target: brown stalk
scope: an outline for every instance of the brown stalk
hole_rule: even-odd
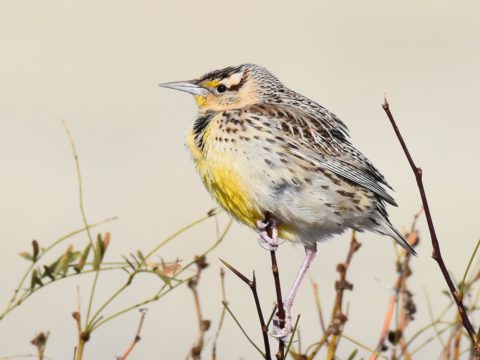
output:
[[[212,360],[216,360],[217,358],[217,353],[216,355],[217,347],[217,343],[223,324],[226,312],[226,307],[222,305],[222,309],[217,329],[213,343],[212,350]],[[221,287],[222,297],[222,302],[228,305],[227,298],[226,300],[225,279],[225,272],[223,267],[221,267],[220,270]]]
[[[276,251],[272,250],[270,253],[272,268],[272,272],[274,280],[275,287],[276,293],[277,311],[276,315],[278,318],[279,323],[279,327],[283,329],[285,325],[285,319],[286,315],[285,310],[283,304],[283,299],[281,289],[280,278],[278,266],[276,256]],[[278,350],[275,356],[277,360],[283,360],[285,357],[285,342],[280,338],[278,338],[279,344]],[[267,220],[268,225],[266,231],[271,238],[273,234],[272,222]]]
[[[389,334],[390,324],[396,305],[398,305],[401,293],[403,305],[400,312],[401,321],[399,327],[392,333],[396,344],[400,343],[402,353],[407,360],[410,356],[407,349],[407,344],[403,334],[413,314],[414,309],[411,309],[408,289],[407,286],[407,278],[411,275],[410,264],[411,254],[403,249],[403,259],[398,259],[396,267],[397,267],[398,276],[393,287],[393,293],[390,298],[379,340],[375,352],[371,355],[370,360],[377,360],[379,353],[385,349],[385,340]],[[416,229],[416,223],[422,211],[422,208],[414,217],[410,231],[406,237],[407,242],[413,247],[418,246],[419,238]],[[392,350],[394,359],[396,350],[395,347]]]
[[[346,315],[342,312],[344,294],[345,290],[353,290],[353,285],[346,280],[347,272],[354,254],[361,246],[361,245],[356,238],[355,232],[353,230],[349,250],[345,262],[337,264],[337,271],[339,272],[340,278],[335,284],[336,295],[329,324],[321,340],[316,345],[306,359],[312,360],[317,354],[325,343],[329,344],[327,355],[327,359],[334,359],[337,348],[338,341],[342,333],[344,325],[348,319]],[[332,337],[329,342],[328,341],[330,336]]]
[[[253,277],[251,281],[239,271],[224,260],[220,259],[221,262],[229,269],[240,279],[246,284],[247,284],[252,292],[254,299],[261,328],[263,339],[265,351],[265,359],[271,360],[271,353],[268,335],[268,328],[265,321],[259,300],[256,284],[255,272],[253,273]]]
[[[35,346],[37,350],[38,358],[38,360],[44,360],[45,356],[45,354],[44,356],[47,341],[49,336],[49,332],[48,331],[46,332],[41,332],[36,335],[34,339],[31,340],[31,344]]]
[[[277,311],[276,315],[279,320],[279,327],[282,328],[285,326],[285,319],[286,313],[283,304],[281,289],[279,272],[276,257],[276,251],[270,251],[271,260],[272,266],[272,271],[275,285],[277,305]],[[283,340],[280,338],[278,338],[279,344],[278,350],[275,356],[277,360],[283,360],[285,357],[285,345]]]
[[[474,353],[478,356],[480,353],[480,348],[476,332],[473,327],[467,314],[464,306],[462,297],[459,294],[450,276],[443,259],[431,214],[422,178],[422,169],[417,167],[406,145],[390,110],[389,104],[386,98],[382,107],[387,115],[413,172],[417,183],[426,217],[431,238],[432,246],[433,250],[432,257],[437,263],[448,286],[450,292],[457,306],[458,311],[461,317],[463,326],[468,333],[474,345]]]
[[[453,356],[453,360],[459,360],[460,358],[460,345],[462,336],[462,332],[460,326],[458,326],[456,332],[455,331],[454,343]]]
[[[197,287],[201,276],[201,272],[208,266],[205,256],[196,256],[195,261],[197,266],[197,270],[195,275],[188,281],[188,286],[192,291],[194,298],[195,308],[197,316],[198,322],[199,331],[196,342],[193,345],[190,351],[190,354],[194,360],[201,360],[201,352],[203,351],[204,343],[205,332],[209,329],[211,321],[204,319],[200,303],[200,299]]]
[[[135,336],[133,340],[129,346],[122,355],[123,356],[117,357],[117,360],[126,360],[137,344],[141,339],[140,335],[143,325],[147,310],[148,309],[140,309],[139,311],[141,312],[141,316],[136,332]]]

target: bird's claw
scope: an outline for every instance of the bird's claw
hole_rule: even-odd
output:
[[[271,224],[268,222],[265,223],[259,220],[256,223],[257,228],[261,231],[259,233],[260,237],[258,241],[261,247],[267,250],[272,251],[276,251],[280,243],[278,236],[278,231],[276,227],[275,223]],[[267,229],[269,225],[273,225],[271,228],[273,234],[270,236]]]
[[[284,326],[280,328],[280,324],[281,320],[278,316],[279,315],[275,315],[272,322],[273,326],[272,332],[269,335],[273,337],[281,340],[285,342],[288,342],[292,333],[292,327],[290,311],[284,306],[285,312]]]

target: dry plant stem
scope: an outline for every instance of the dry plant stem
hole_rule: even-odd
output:
[[[202,312],[199,295],[197,287],[201,277],[202,272],[208,265],[204,256],[196,257],[197,270],[195,275],[188,282],[188,286],[191,290],[193,294],[195,307],[196,312],[197,316],[199,333],[196,341],[192,347],[190,353],[194,360],[201,360],[201,352],[203,351],[204,343],[205,332],[209,329],[210,325],[210,320],[205,320]]]
[[[477,336],[475,331],[465,310],[463,302],[450,276],[443,259],[431,214],[423,183],[422,178],[422,170],[418,167],[416,165],[406,145],[390,110],[388,101],[385,99],[383,106],[383,108],[389,119],[405,154],[415,177],[420,194],[427,221],[432,243],[433,251],[432,257],[438,264],[448,286],[450,292],[457,306],[464,327],[468,333],[474,344],[475,352],[478,356],[480,349],[478,349]]]
[[[82,330],[81,320],[81,316],[80,311],[76,311],[72,313],[72,317],[73,317],[76,323],[77,328],[78,342],[77,346],[75,350],[75,360],[81,360],[83,359],[83,355],[86,342],[89,340],[89,335]]]
[[[335,358],[336,349],[339,337],[341,337],[344,325],[348,318],[342,313],[344,291],[353,289],[353,285],[346,280],[347,272],[353,257],[356,252],[362,246],[356,239],[355,231],[352,234],[349,250],[345,262],[337,265],[337,270],[340,275],[340,279],[335,283],[336,295],[329,324],[326,331],[321,339],[312,350],[306,359],[313,360],[325,343],[329,344],[327,355],[327,359],[331,359]],[[332,336],[332,339],[328,342],[329,337]]]
[[[453,360],[459,360],[460,358],[460,345],[462,336],[462,332],[460,327],[458,327],[455,333],[454,342],[453,356]]]
[[[126,360],[127,358],[133,350],[139,341],[141,340],[140,335],[143,325],[147,309],[140,309],[141,315],[140,322],[139,322],[135,336],[132,342],[126,350],[122,355],[123,356],[116,358],[119,360]]]
[[[265,351],[265,359],[270,360],[271,358],[271,353],[268,335],[268,328],[265,322],[258,295],[256,284],[256,280],[255,273],[254,273],[251,281],[239,271],[235,268],[223,260],[221,258],[220,261],[236,275],[240,279],[249,286],[251,290],[253,295],[258,316],[261,328],[263,339]]]
[[[398,276],[393,289],[393,293],[390,299],[379,340],[375,352],[371,355],[370,360],[376,360],[379,354],[383,349],[385,344],[385,340],[389,331],[391,321],[395,308],[396,304],[398,308],[399,297],[400,292],[403,296],[405,306],[406,302],[407,296],[407,287],[406,283],[407,279],[410,275],[409,262],[412,255],[404,250],[403,259],[397,260]],[[402,353],[406,356],[410,356],[407,351],[408,344],[403,337],[404,331],[409,321],[409,315],[402,306],[401,316],[402,320],[397,329],[402,337],[400,341],[402,349]],[[410,232],[407,237],[408,242],[413,248],[417,245],[419,239],[416,230],[416,222],[422,210],[414,216],[414,218]],[[395,353],[396,349],[394,348],[391,350]]]
[[[324,334],[326,333],[326,328],[322,310],[318,290],[318,285],[315,281],[311,280],[311,283],[314,295],[315,302],[319,319],[323,335]]]
[[[212,350],[212,360],[216,360],[217,356],[216,357],[217,342],[223,325],[226,312],[226,308],[222,306],[222,309],[218,326],[213,343]],[[222,302],[229,304],[226,298],[225,281],[225,272],[222,266],[220,269],[221,288],[222,296]]]
[[[244,328],[243,327],[230,309],[227,303],[222,301],[223,306],[225,307],[227,311],[232,317],[235,322],[242,332],[245,337],[257,351],[261,354],[262,358],[265,358],[265,354],[262,351],[248,335]]]
[[[335,355],[338,341],[343,329],[343,327],[347,319],[346,315],[342,312],[343,304],[343,299],[344,291],[353,289],[353,285],[346,280],[347,271],[355,252],[360,248],[361,244],[356,239],[355,230],[352,234],[350,246],[345,263],[337,265],[337,270],[340,274],[340,280],[336,282],[335,286],[336,292],[336,297],[332,314],[333,323],[332,321],[329,327],[333,335],[329,344],[329,348],[327,354],[327,359],[331,360],[335,358]]]
[[[47,341],[49,336],[49,332],[48,331],[46,332],[42,332],[38,333],[35,337],[30,343],[36,347],[38,355],[38,360],[44,360],[45,356],[45,354],[44,356]]]

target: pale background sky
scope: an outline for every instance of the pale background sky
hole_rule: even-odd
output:
[[[381,106],[384,92],[388,94],[393,111],[416,160],[421,167],[446,262],[456,278],[460,278],[478,236],[478,212],[480,172],[478,164],[478,100],[480,76],[480,4],[476,1],[295,1],[290,2],[266,1],[49,1],[0,0],[0,165],[0,233],[2,244],[0,259],[0,304],[3,308],[27,263],[17,255],[35,238],[45,244],[81,226],[74,165],[61,120],[67,120],[78,147],[83,172],[87,215],[92,222],[117,214],[120,219],[102,228],[113,233],[108,259],[113,260],[136,249],[149,249],[170,233],[203,214],[215,205],[201,185],[183,144],[186,129],[195,116],[195,105],[188,95],[158,88],[157,83],[192,78],[217,68],[251,61],[266,66],[291,88],[311,97],[338,115],[350,128],[353,142],[375,163],[394,187],[399,208],[390,209],[392,223],[404,229],[421,204],[415,181]],[[55,359],[71,359],[76,338],[71,312],[76,308],[75,286],[80,285],[84,304],[92,278],[74,279],[39,292],[0,324],[0,356],[34,351],[29,341],[37,330],[51,330],[47,353]],[[361,233],[362,249],[355,257],[349,277],[356,287],[346,298],[350,303],[349,321],[344,333],[373,347],[379,335],[390,291],[383,285],[394,283],[394,251],[390,239]],[[150,307],[141,340],[130,359],[184,358],[198,332],[191,295],[186,286]],[[274,298],[268,253],[259,247],[254,233],[235,224],[230,235],[209,259],[211,264],[200,286],[205,316],[216,324],[221,308],[217,257],[223,257],[247,273],[256,269],[264,309],[269,309]],[[419,313],[409,330],[410,334],[429,320],[422,288],[426,285],[438,311],[446,302],[443,280],[432,258],[424,218],[419,224],[424,239],[412,264],[415,275],[411,283]],[[139,315],[135,312],[124,316],[94,334],[87,347],[86,359],[110,359],[121,353],[132,339]],[[344,260],[348,245],[347,234],[321,245],[310,275],[318,281],[325,313],[329,313],[334,294],[335,264]],[[228,273],[227,292],[231,306],[255,340],[261,341],[254,307],[248,288]],[[214,238],[213,222],[198,227],[164,249],[162,257],[188,259],[207,247]],[[228,317],[219,344],[219,359],[252,359],[257,355]],[[292,312],[302,314],[303,345],[321,338],[311,290],[307,282],[300,292]],[[302,251],[286,244],[278,252],[285,292],[302,260]],[[159,282],[143,280],[112,308],[119,308],[154,292]],[[98,299],[104,299],[124,281],[124,274],[100,276]],[[438,349],[436,342],[418,357],[431,359]],[[348,354],[356,347],[342,340],[340,356]],[[68,243],[85,245],[86,237],[81,235]]]

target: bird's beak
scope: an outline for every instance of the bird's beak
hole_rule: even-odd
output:
[[[202,87],[190,81],[182,81],[178,82],[172,82],[159,84],[160,87],[170,88],[171,89],[178,90],[190,93],[190,94],[197,95],[204,97],[205,97],[211,92],[206,88]]]

